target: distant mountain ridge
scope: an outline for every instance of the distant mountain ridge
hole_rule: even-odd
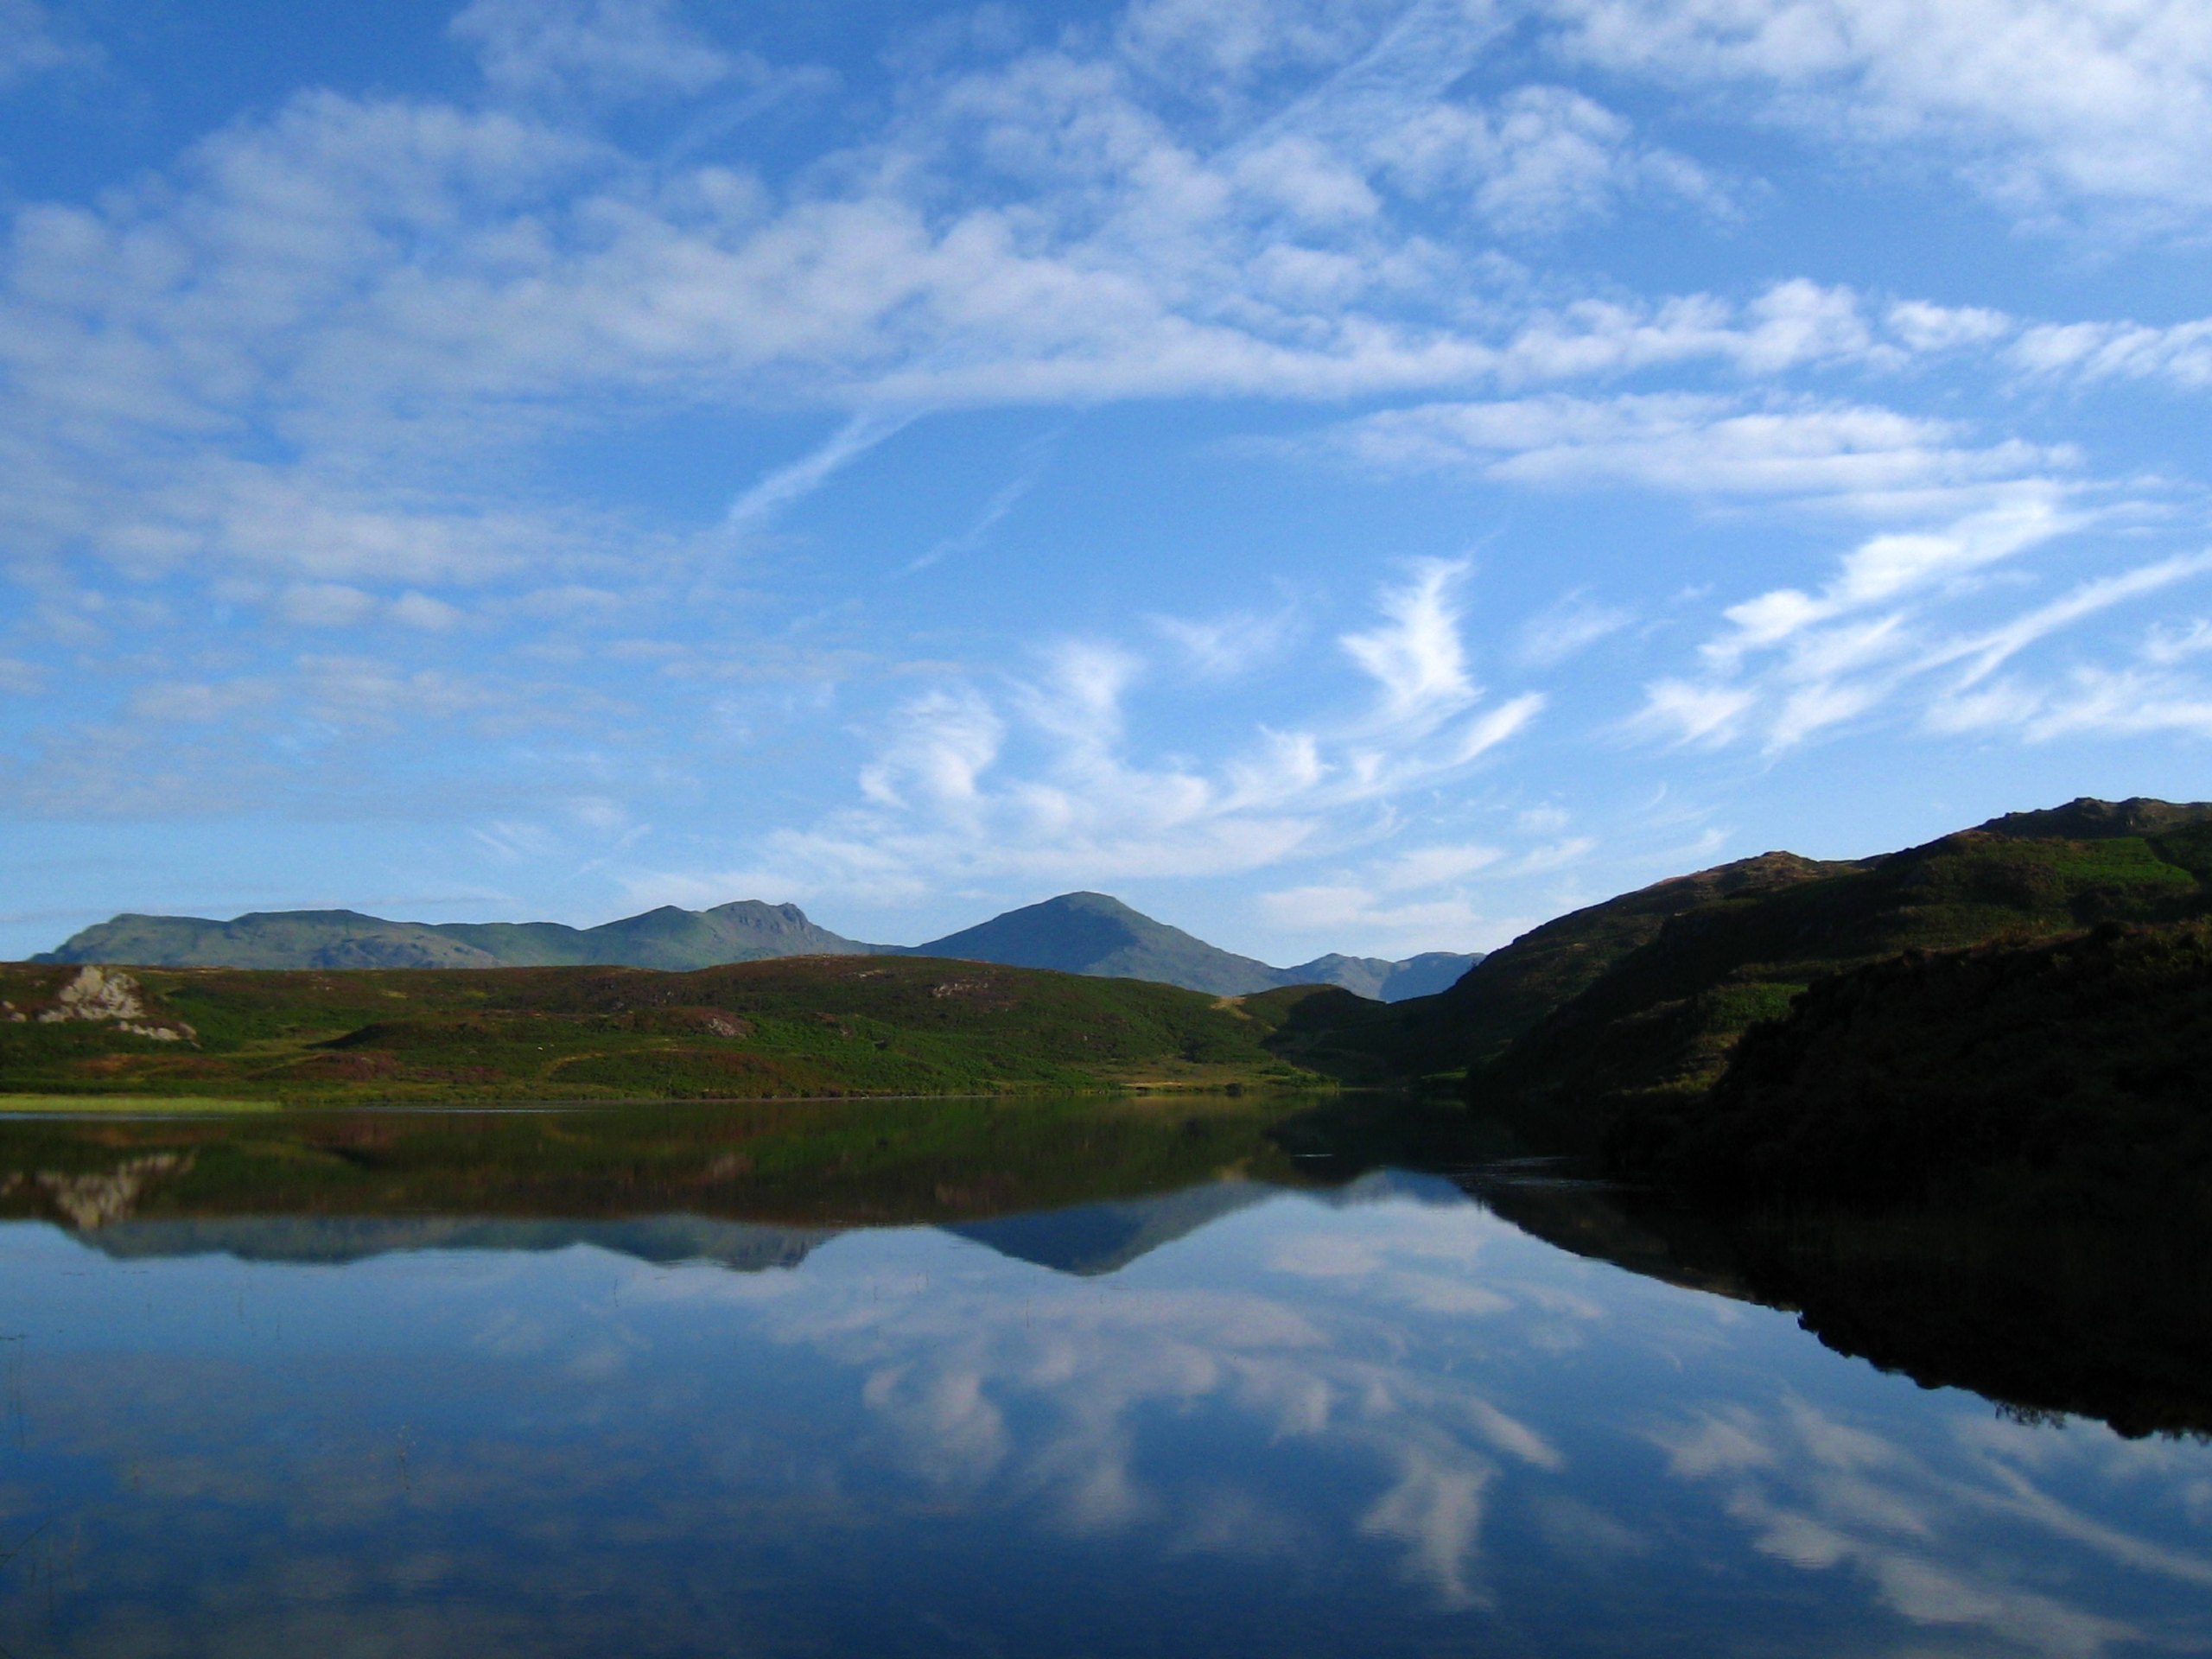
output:
[[[1395,1001],[1443,989],[1480,957],[1432,952],[1401,962],[1332,954],[1284,969],[1220,949],[1102,894],[1079,892],[1027,906],[918,947],[858,942],[819,927],[796,906],[740,900],[697,912],[669,906],[585,930],[554,923],[421,923],[393,921],[346,910],[253,912],[229,920],[125,913],[74,935],[36,962],[265,969],[625,965],[677,971],[793,956],[922,955],[1153,981],[1224,996],[1300,984],[1331,984],[1378,1001]]]
[[[193,918],[124,914],[81,931],[35,962],[257,969],[485,968],[508,966],[619,965],[680,970],[786,956],[881,954],[895,950],[855,942],[813,925],[796,906],[739,901],[697,912],[670,906],[585,930],[553,923],[429,924],[391,921],[346,910],[252,912],[227,922]]]

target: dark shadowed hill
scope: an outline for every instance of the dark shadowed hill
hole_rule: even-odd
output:
[[[2212,907],[2212,807],[2082,801],[2049,813],[2015,815],[1912,849],[1850,863],[1820,865],[1770,855],[1763,874],[1737,865],[1690,880],[1712,891],[1633,932],[1643,937],[1497,1047],[1502,998],[1484,998],[1481,982],[1521,949],[1517,941],[1439,1002],[1459,1004],[1463,1032],[1494,1046],[1467,1051],[1478,1093],[1550,1117],[1561,1130],[1578,1119],[1590,1130],[1620,1113],[1703,1093],[1719,1074],[1741,1033],[1758,1021],[1783,1017],[1799,992],[1834,973],[1914,951],[1955,950],[1999,939],[2051,938],[2109,922],[2165,923],[2196,918]],[[1614,904],[1647,905],[1658,888]]]
[[[2107,923],[2169,924],[2212,913],[2212,805],[2082,799],[2048,810],[2012,814],[1913,849],[1858,860],[1820,861],[1778,851],[1659,883],[1544,924],[1484,958],[1444,993],[1384,1009],[1314,1003],[1296,1016],[1309,1053],[1361,1055],[1402,1075],[1465,1074],[1472,1098],[1559,1139],[1589,1145],[1609,1121],[1644,1105],[1699,1098],[1719,1074],[1741,1033],[1758,1021],[1782,1017],[1803,988],[1832,975],[1910,951],[1956,950],[2000,939],[2050,939]]]
[[[1909,952],[1820,981],[1797,999],[1787,1018],[1748,1032],[1710,1097],[1693,1113],[1646,1116],[1618,1156],[1667,1173],[1677,1184],[1775,1198],[1864,1202],[2030,1200],[2056,1185],[2074,1212],[2091,1205],[2114,1221],[2195,1209],[2212,1219],[2212,924],[2186,922],[2143,927],[2113,924],[2056,941],[1997,944],[1957,952]]]

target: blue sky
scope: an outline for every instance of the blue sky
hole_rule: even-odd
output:
[[[1539,918],[1668,874],[1779,846],[1823,856],[1875,851],[2075,794],[2212,796],[2212,12],[2195,0],[1229,0],[972,7],[512,0],[346,9],[175,0],[0,0],[0,953],[28,954],[108,913],[344,906],[422,918],[605,919],[658,903],[790,899],[844,933],[906,943],[1070,887],[1093,887],[1268,959],[1495,946]]]

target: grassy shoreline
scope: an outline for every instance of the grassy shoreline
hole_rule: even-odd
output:
[[[109,1095],[0,1094],[0,1116],[16,1115],[137,1115],[153,1116],[271,1113],[286,1109],[290,1103],[276,1099],[176,1095]]]

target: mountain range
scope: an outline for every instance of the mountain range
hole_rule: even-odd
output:
[[[1300,984],[1331,984],[1376,1001],[1395,1001],[1442,991],[1481,957],[1435,951],[1401,961],[1331,954],[1285,969],[1222,950],[1102,893],[1063,894],[920,945],[906,947],[857,942],[817,926],[796,906],[739,900],[696,912],[669,906],[585,930],[553,923],[423,923],[391,921],[346,910],[254,912],[226,922],[198,918],[124,914],[76,934],[36,963],[256,969],[480,968],[607,965],[682,971],[787,956],[917,955],[1151,981],[1227,996]]]

